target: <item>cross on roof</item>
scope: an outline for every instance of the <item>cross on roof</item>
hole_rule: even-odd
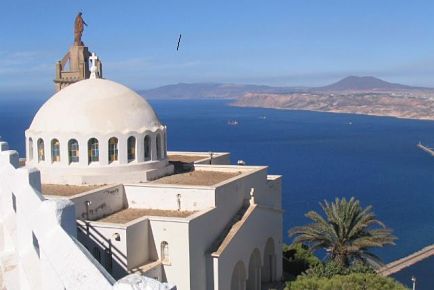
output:
[[[89,58],[91,62],[91,66],[90,71],[91,73],[90,78],[97,78],[99,77],[97,73],[97,69],[96,62],[98,59],[98,58],[95,53],[92,53],[92,54]]]
[[[88,58],[91,60],[92,64],[92,66],[96,66],[96,60],[98,60],[98,58],[95,53],[92,53],[91,57]]]

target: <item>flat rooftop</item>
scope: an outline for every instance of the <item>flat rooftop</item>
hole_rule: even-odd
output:
[[[76,185],[68,185],[48,184],[42,184],[42,191],[43,195],[68,196],[67,197],[93,190],[104,186],[101,185],[78,186]]]
[[[139,218],[146,216],[176,217],[184,218],[189,216],[196,212],[192,211],[182,211],[168,210],[150,209],[146,209],[128,208],[115,213],[114,213],[99,220],[97,220],[98,222],[115,223],[124,224]]]
[[[243,172],[239,171],[233,172],[228,172],[205,170],[195,170],[190,172],[175,174],[160,178],[151,182],[152,183],[164,184],[183,185],[194,185],[209,186],[214,185],[234,177],[239,175]]]
[[[175,162],[192,163],[196,161],[208,158],[210,157],[206,155],[191,155],[173,154],[174,155],[168,154],[169,161]]]

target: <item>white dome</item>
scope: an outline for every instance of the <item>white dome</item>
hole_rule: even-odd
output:
[[[162,126],[157,116],[152,108],[143,97],[125,86],[115,82],[103,79],[86,79],[73,84],[61,90],[48,100],[39,110],[35,116],[29,129],[30,132],[51,133],[67,133],[90,134],[94,133],[103,134],[114,132],[123,133],[130,132],[142,132],[146,130],[154,131]]]

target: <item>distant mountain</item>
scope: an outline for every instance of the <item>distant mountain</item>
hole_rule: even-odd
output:
[[[164,86],[152,89],[138,91],[141,95],[148,99],[237,99],[242,97],[247,94],[288,94],[302,92],[315,92],[319,93],[340,92],[351,92],[362,91],[366,92],[375,91],[384,91],[415,90],[429,90],[429,89],[398,84],[387,82],[377,78],[370,76],[359,77],[355,76],[349,76],[333,84],[321,87],[308,88],[286,87],[275,87],[263,85],[239,84],[211,83],[181,83]]]
[[[404,118],[434,120],[434,89],[415,87],[392,83],[387,82],[374,77],[360,77],[350,76],[330,85],[322,87],[312,88],[302,91],[290,93],[248,93],[234,101],[231,105],[249,107],[275,108],[293,110],[305,110],[327,112],[361,114],[396,117]]]
[[[246,93],[269,93],[290,92],[292,88],[284,88],[259,85],[230,84],[212,83],[180,83],[178,84],[168,85],[148,90],[143,90],[139,91],[140,94],[149,99],[207,99],[211,98],[228,99],[238,98]]]
[[[422,89],[422,88],[393,83],[387,82],[383,80],[370,76],[365,76],[361,77],[355,76],[350,76],[330,85],[316,88],[313,90],[324,91],[362,91],[383,90],[381,91],[390,90],[403,90]]]

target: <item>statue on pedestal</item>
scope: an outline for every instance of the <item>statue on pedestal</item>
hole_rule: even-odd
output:
[[[79,12],[75,18],[74,27],[74,44],[69,49],[62,59],[56,63],[56,71],[54,80],[56,91],[58,91],[78,81],[90,78],[102,78],[102,61],[94,54],[92,54],[82,41],[82,35],[84,30],[84,26],[88,26],[82,17],[82,12]],[[89,67],[89,60],[92,60],[92,68]]]
[[[74,32],[74,45],[77,46],[84,46],[84,45],[81,39],[84,30],[84,26],[87,26],[86,22],[83,20],[82,16],[82,12],[79,12],[75,19]]]

